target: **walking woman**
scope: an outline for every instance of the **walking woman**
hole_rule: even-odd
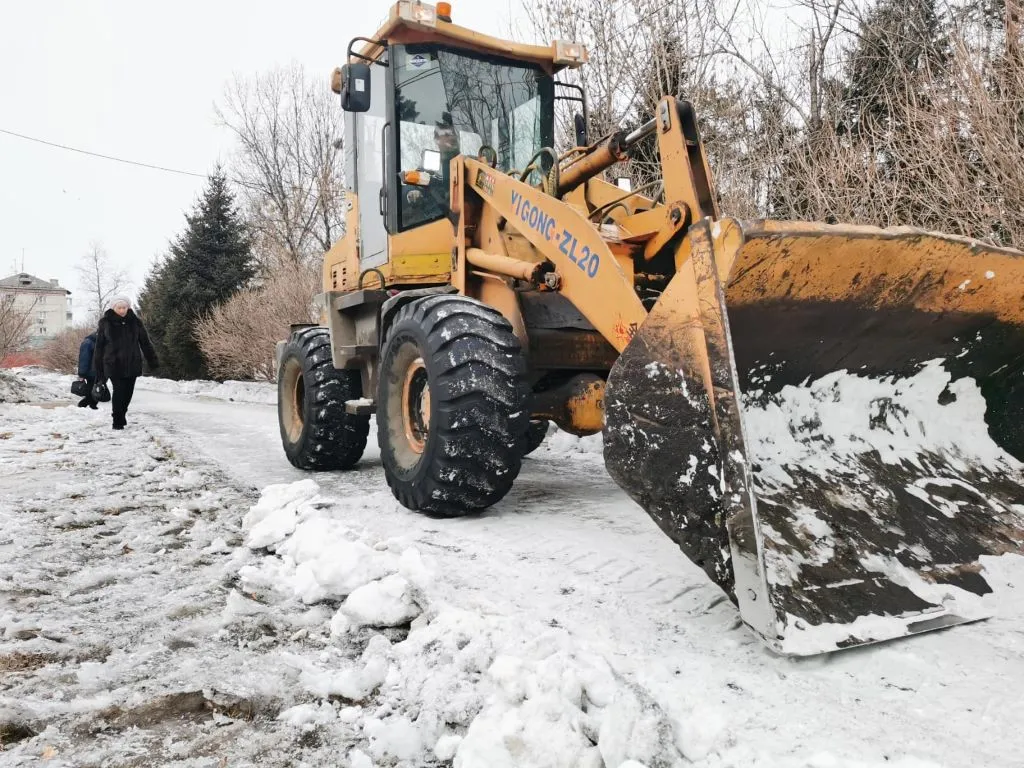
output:
[[[157,356],[142,322],[131,309],[129,299],[123,296],[116,296],[111,301],[109,307],[98,323],[93,361],[97,384],[109,380],[112,385],[111,403],[112,407],[113,429],[120,430],[126,426],[126,414],[133,395],[136,380],[142,373],[142,359],[144,355],[151,371],[158,367]]]

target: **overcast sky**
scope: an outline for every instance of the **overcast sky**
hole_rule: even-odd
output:
[[[208,173],[218,160],[226,163],[233,148],[229,134],[215,124],[213,107],[233,73],[251,75],[296,61],[328,86],[331,69],[341,63],[350,37],[372,35],[392,5],[388,0],[245,0],[178,0],[162,3],[116,0],[47,0],[43,2],[6,2],[0,10],[0,66],[5,86],[0,109],[0,129],[103,154],[196,173]],[[76,321],[84,315],[85,297],[79,292],[74,267],[94,239],[102,242],[114,261],[130,271],[132,297],[137,297],[147,268],[184,226],[184,219],[206,182],[202,179],[131,166],[46,146],[0,133],[0,278],[21,270],[24,249],[24,270],[45,279],[55,278],[74,292]],[[489,34],[506,37],[519,0],[453,0],[453,21]]]

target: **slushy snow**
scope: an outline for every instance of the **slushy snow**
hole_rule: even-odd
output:
[[[138,390],[124,433],[109,430],[109,411],[76,409],[63,376],[18,371],[31,404],[0,404],[0,765],[288,766],[630,768],[940,768],[1019,765],[1018,725],[1024,718],[1023,557],[984,558],[998,611],[988,620],[899,642],[799,661],[776,658],[742,625],[733,606],[608,478],[602,466],[600,436],[580,439],[552,429],[503,502],[481,515],[443,521],[403,510],[384,485],[375,445],[353,472],[306,475],[291,468],[281,454],[274,408],[174,391]],[[949,446],[955,426],[928,422],[925,437]],[[981,443],[967,446],[994,468],[1015,468]],[[890,435],[881,446],[896,460],[909,460],[905,442]],[[782,441],[779,456],[829,467],[825,456],[792,453]],[[848,445],[855,456],[865,438],[856,428]],[[811,515],[800,524],[824,534]],[[863,386],[840,378],[838,388]]]

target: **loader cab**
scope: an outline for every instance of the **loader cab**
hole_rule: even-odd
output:
[[[524,168],[541,147],[551,145],[553,130],[553,79],[540,69],[515,62],[432,44],[393,46],[391,61],[393,83],[389,100],[395,132],[395,145],[386,148],[395,165],[394,187],[388,191],[395,205],[387,223],[390,232],[401,232],[444,217],[448,209],[451,161],[457,154],[484,158],[503,172]]]
[[[360,268],[375,267],[387,261],[388,238],[446,218],[450,209],[451,160],[460,154],[484,160],[504,172],[525,169],[540,148],[554,144],[554,78],[537,65],[434,43],[391,44],[378,62],[358,69],[358,75],[369,79],[362,87],[370,98],[354,97],[345,113],[346,180],[350,190],[359,196]]]

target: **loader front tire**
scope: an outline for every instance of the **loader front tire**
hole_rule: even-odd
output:
[[[369,416],[348,414],[345,410],[345,401],[362,397],[360,371],[336,369],[333,364],[329,331],[322,327],[309,327],[293,333],[283,350],[278,373],[278,412],[280,433],[285,454],[292,465],[303,470],[323,471],[351,469],[359,460],[365,448],[369,429]]]
[[[400,309],[388,330],[382,351],[377,401],[378,439],[386,481],[399,502],[408,509],[449,517],[470,514],[495,504],[507,494],[520,470],[528,425],[526,362],[509,322],[497,311],[477,301],[462,296],[442,295],[415,300]]]

